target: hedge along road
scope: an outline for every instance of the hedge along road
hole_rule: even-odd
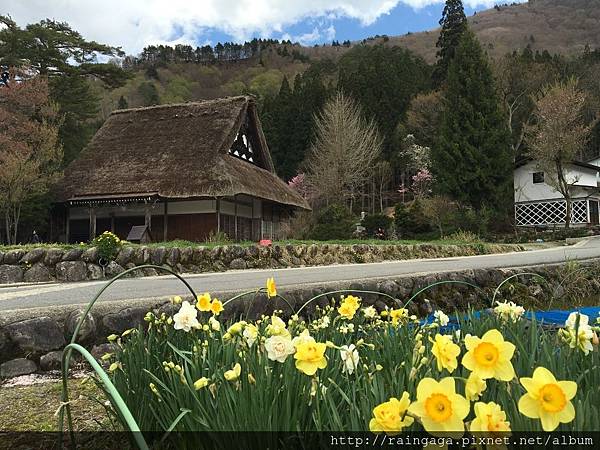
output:
[[[600,238],[586,239],[572,246],[512,253],[433,259],[421,259],[362,264],[356,264],[280,269],[264,269],[183,275],[197,293],[251,290],[263,286],[268,277],[274,276],[278,287],[292,287],[296,285],[326,283],[341,283],[367,279],[406,275],[448,272],[471,269],[503,268],[560,263],[572,260],[582,260],[600,258]],[[107,281],[88,281],[73,283],[59,283],[0,287],[0,311],[87,303]],[[153,299],[175,295],[185,295],[187,291],[180,281],[171,276],[156,276],[158,277],[130,278],[119,280],[105,292],[99,301]]]

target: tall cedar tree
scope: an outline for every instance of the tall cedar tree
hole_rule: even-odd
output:
[[[392,160],[398,148],[394,143],[394,134],[398,123],[404,121],[412,98],[418,93],[428,90],[429,86],[430,68],[423,59],[408,50],[397,47],[389,47],[381,45],[358,45],[351,49],[341,58],[339,66],[339,88],[358,102],[363,109],[367,117],[374,117],[384,140],[382,157],[387,160]]]
[[[302,164],[310,147],[313,136],[313,128],[314,116],[321,110],[329,95],[329,91],[322,82],[323,73],[330,71],[331,67],[323,67],[321,63],[316,63],[303,74],[296,75],[292,89],[287,78],[284,77],[279,93],[275,98],[265,100],[261,117],[264,132],[267,139],[277,174],[284,179],[289,180],[302,171]]]
[[[454,56],[463,34],[468,29],[467,20],[464,11],[463,5],[461,0],[447,0],[439,24],[441,27],[440,35],[436,44],[438,48],[437,55],[437,62],[432,77],[434,85],[438,87],[446,80],[448,70],[450,63]]]
[[[474,34],[469,30],[464,33],[457,49],[456,54],[449,67],[442,122],[439,142],[432,150],[432,167],[439,191],[477,209],[487,206],[501,214],[509,207],[512,176],[512,160],[510,138],[498,100],[490,67],[486,57]]]

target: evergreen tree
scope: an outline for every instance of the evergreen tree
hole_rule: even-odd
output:
[[[433,81],[436,86],[440,86],[446,78],[448,69],[450,62],[454,56],[462,35],[467,28],[467,20],[464,11],[463,5],[461,0],[447,0],[439,24],[441,27],[440,35],[436,44],[438,48],[437,55],[438,60],[433,75]]]
[[[503,213],[510,203],[512,175],[512,157],[510,147],[510,138],[499,103],[490,66],[474,34],[468,29],[461,39],[454,58],[450,63],[444,102],[444,108],[439,142],[432,150],[432,166],[438,190],[478,210],[486,206]]]
[[[394,134],[398,122],[404,119],[412,98],[429,87],[430,67],[419,57],[407,50],[397,47],[389,47],[382,45],[352,47],[340,60],[339,75],[339,86],[341,90],[358,101],[367,117],[374,117],[384,138],[383,157],[389,160],[396,151],[396,147],[393,142]]]
[[[313,121],[315,114],[319,112],[327,99],[329,91],[323,84],[322,78],[325,73],[330,73],[332,69],[328,62],[314,63],[305,73],[296,75],[292,90],[286,77],[284,77],[279,93],[275,98],[265,100],[261,116],[264,131],[277,173],[282,178],[289,180],[302,171],[301,167],[313,137]]]
[[[121,95],[118,101],[117,109],[127,109],[128,107],[128,103],[124,96],[122,95]]]

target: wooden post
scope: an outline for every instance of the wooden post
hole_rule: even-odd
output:
[[[163,227],[163,240],[165,243],[168,239],[168,202],[166,199],[164,202]]]
[[[149,231],[150,229],[151,231],[151,214],[150,207],[148,203],[146,203],[145,206],[145,225]]]
[[[67,204],[66,213],[66,242],[67,244],[70,243],[70,208]]]
[[[217,233],[220,233],[221,229],[220,222],[220,200],[217,196],[216,201],[216,206],[217,224]]]
[[[250,238],[253,242],[255,239],[255,234],[254,230],[255,226],[254,209],[254,198],[252,198],[252,203],[251,222],[251,236]]]
[[[110,221],[111,221],[110,225],[111,229],[111,233],[115,233],[115,217],[114,213],[111,213],[110,216]]]
[[[233,196],[234,204],[234,231],[235,239],[237,242],[238,238],[238,211],[237,204],[236,195]]]
[[[96,212],[94,207],[90,206],[89,211],[89,220],[90,224],[89,239],[91,242],[96,236]]]

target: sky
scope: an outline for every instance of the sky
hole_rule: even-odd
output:
[[[147,45],[184,43],[196,46],[228,41],[242,42],[257,37],[291,40],[306,45],[329,43],[333,40],[358,40],[379,34],[398,35],[435,28],[443,10],[443,0],[154,0],[0,0],[0,14],[8,14],[21,26],[47,18],[67,22],[87,39],[121,47],[129,54],[137,54]],[[466,15],[494,6],[495,0],[463,0]]]

